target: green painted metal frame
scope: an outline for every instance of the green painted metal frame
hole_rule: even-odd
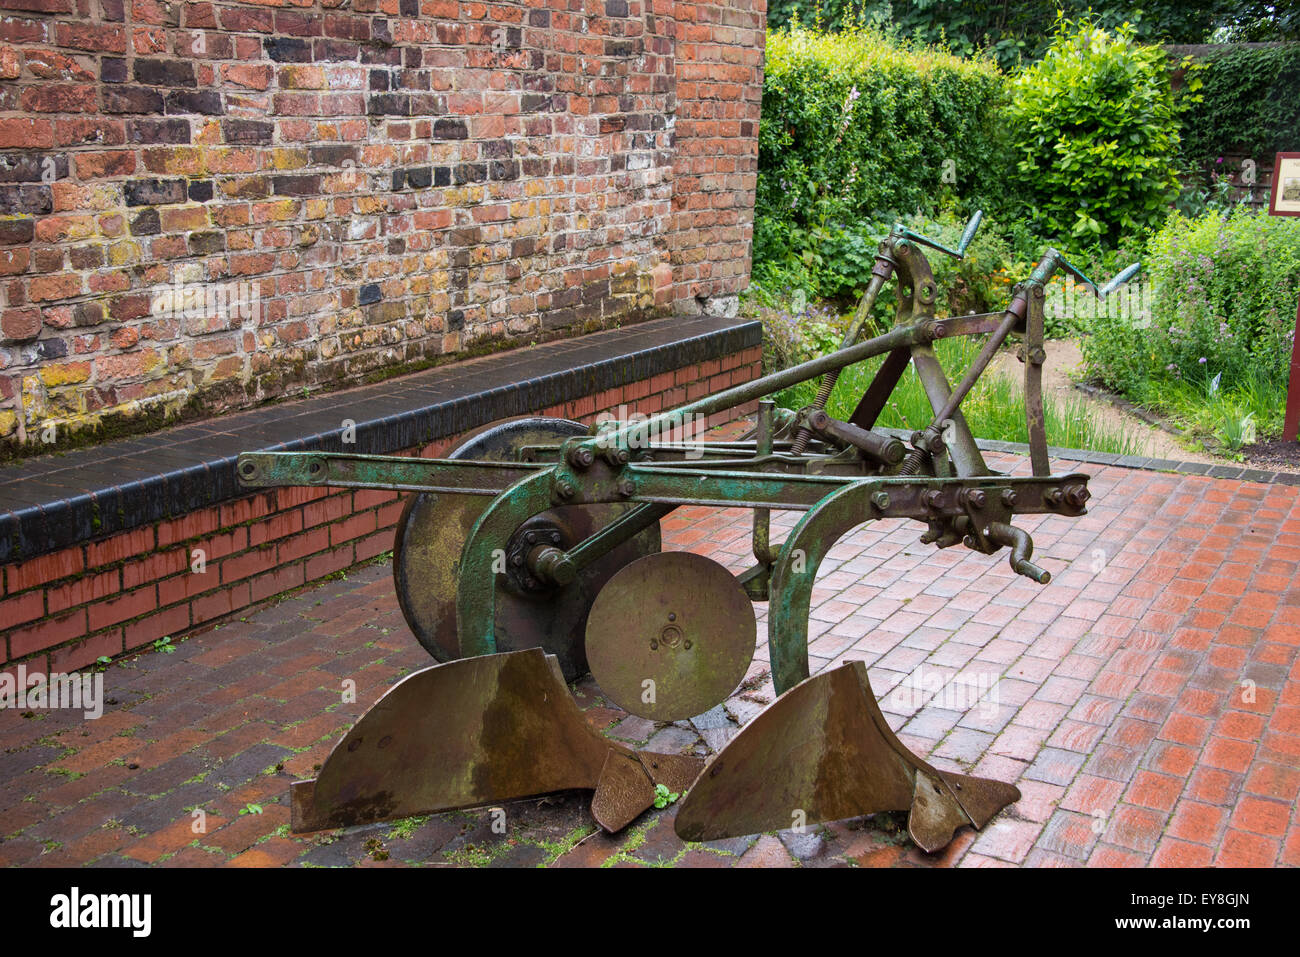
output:
[[[782,693],[808,676],[807,620],[813,580],[823,557],[843,534],[866,521],[898,516],[929,524],[923,539],[943,547],[964,541],[967,546],[990,554],[1017,538],[1012,567],[1042,582],[1050,576],[1028,560],[1028,535],[1009,527],[1011,515],[1031,513],[1084,514],[1087,475],[1049,475],[1039,383],[1044,286],[1059,267],[1073,268],[1051,249],[1001,314],[935,319],[936,286],[927,260],[901,226],[880,245],[871,301],[889,274],[899,281],[899,305],[894,328],[861,343],[848,341],[839,351],[715,394],[634,424],[602,428],[554,447],[528,448],[523,461],[509,463],[321,453],[249,453],[240,457],[236,472],[245,486],[317,485],[492,495],[461,550],[456,599],[460,651],[465,656],[494,654],[495,565],[504,545],[523,522],[555,506],[617,502],[641,504],[566,553],[568,560],[580,568],[685,503],[755,509],[754,551],[759,564],[742,578],[753,597],[771,597],[770,637],[776,690]],[[773,442],[768,404],[754,442],[656,443],[641,451],[655,461],[632,461],[631,436],[666,428],[688,416],[707,416],[748,403],[809,379],[833,380],[844,367],[885,353],[889,356],[852,417],[857,426],[870,428],[909,361],[916,369],[937,416],[930,426],[912,436],[912,451],[894,473],[847,453],[803,455],[799,442]],[[1034,476],[1008,477],[988,469],[960,412],[960,402],[1010,332],[1026,333],[1028,406]],[[993,336],[954,391],[930,345],[938,338],[989,333]],[[774,557],[767,539],[766,518],[772,508],[807,511]]]

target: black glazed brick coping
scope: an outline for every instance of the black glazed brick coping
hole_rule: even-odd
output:
[[[362,454],[388,454],[417,447],[507,417],[526,414],[762,345],[761,324],[752,320],[692,316],[671,317],[469,360],[357,388],[223,416],[63,454],[39,457],[0,470],[0,562],[24,560],[86,541],[173,518],[249,493],[238,484],[234,467],[238,454],[250,451],[347,451]],[[355,422],[355,444],[342,445],[343,419]]]

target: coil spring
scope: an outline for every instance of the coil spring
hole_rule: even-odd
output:
[[[824,410],[839,376],[839,370],[824,374],[816,396],[811,407],[818,410]],[[791,452],[796,455],[803,454],[812,435],[811,430],[806,427],[800,427],[797,431],[791,447]]]
[[[912,476],[917,474],[920,470],[923,459],[923,454],[917,450],[913,450],[907,454],[898,470],[895,474],[901,476]]]

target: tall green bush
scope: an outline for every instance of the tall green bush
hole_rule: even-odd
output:
[[[1166,56],[1160,48],[1138,44],[1130,27],[1122,26],[1112,34],[1087,22],[1059,19],[1054,41],[1044,58],[1014,79],[1009,113],[1016,159],[1013,180],[1038,231],[1050,237],[1113,245],[1159,226],[1176,191],[1175,160],[1179,142],[1177,111],[1170,86]]]
[[[927,47],[911,45],[866,27],[825,35],[797,27],[769,33],[760,138],[754,253],[756,278],[794,259],[800,262],[824,294],[848,293],[864,284],[878,238],[895,215],[947,202],[986,203],[1005,195],[1001,107],[1005,100],[1005,79],[989,60],[963,60]]]

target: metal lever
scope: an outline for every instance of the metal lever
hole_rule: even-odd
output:
[[[964,253],[973,239],[982,220],[982,210],[977,210],[968,222],[959,241],[957,249],[952,249],[934,240],[908,229],[900,224],[895,227],[895,231],[899,231],[910,241],[921,244],[954,257],[959,260],[964,258]]]
[[[1141,271],[1143,265],[1139,262],[1127,267],[1113,278],[1096,293],[1100,299],[1104,299],[1110,294],[1128,282]]]
[[[1034,277],[1045,283],[1056,270],[1060,268],[1073,275],[1089,288],[1098,299],[1103,300],[1110,294],[1133,278],[1142,268],[1141,263],[1135,263],[1127,267],[1102,287],[1098,288],[1094,282],[1066,259],[1063,254],[1054,248],[1049,248],[1035,271]]]
[[[1047,584],[1051,579],[1051,573],[1029,560],[1033,550],[1033,544],[1030,535],[1022,529],[1004,523],[994,522],[989,525],[986,534],[987,539],[1011,548],[1009,563],[1016,573],[1030,578],[1039,584]]]
[[[906,450],[901,440],[895,437],[882,435],[830,417],[823,409],[808,409],[806,417],[807,425],[822,438],[830,437],[848,444],[875,462],[886,465],[897,465],[903,461]]]
[[[1100,295],[1097,286],[1090,278],[1066,259],[1062,253],[1053,247],[1049,247],[1034,274],[1036,278],[1041,270],[1045,272],[1041,280],[1045,285],[1049,277],[1059,269],[1063,269],[1077,278],[1096,295]]]

